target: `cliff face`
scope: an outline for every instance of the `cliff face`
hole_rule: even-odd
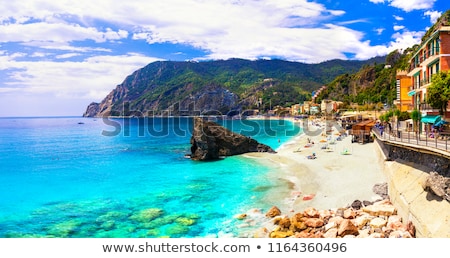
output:
[[[361,61],[350,61],[334,60],[318,64],[307,64],[277,60],[264,60],[252,61],[237,59],[225,60],[227,61],[191,62],[174,62],[168,61],[151,63],[130,75],[99,103],[91,103],[83,115],[87,117],[104,116],[150,116],[155,114],[170,115],[196,115],[210,113],[226,114],[230,112],[258,108],[264,110],[269,110],[270,106],[283,105],[287,103],[302,101],[310,98],[310,92],[329,82],[338,75],[347,72],[355,72],[364,65],[380,59]]]
[[[233,132],[213,122],[205,121],[200,117],[194,117],[194,127],[193,134],[191,138],[191,159],[196,160],[216,160],[223,156],[229,156],[242,154],[250,152],[264,152],[275,153],[275,151],[269,146],[259,143],[255,140],[250,138]]]

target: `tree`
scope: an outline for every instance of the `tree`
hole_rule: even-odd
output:
[[[435,74],[432,78],[431,84],[428,88],[427,93],[427,99],[430,106],[434,108],[439,109],[441,115],[443,115],[448,103],[450,99],[450,74],[447,72],[442,72]]]
[[[396,108],[397,109],[394,109],[393,113],[396,119],[396,129],[399,130],[400,118],[401,111],[400,110]]]
[[[418,122],[421,118],[421,114],[419,110],[415,109],[410,113],[411,117],[412,121],[413,119],[414,125],[414,130],[417,134],[418,130],[417,130],[418,128]]]

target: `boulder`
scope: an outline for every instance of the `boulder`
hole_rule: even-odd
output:
[[[390,204],[373,204],[375,205],[370,205],[366,207],[363,207],[363,211],[373,216],[390,216],[396,214],[396,210],[394,206]]]
[[[264,152],[275,153],[275,151],[269,146],[262,144],[251,138],[231,131],[216,123],[210,121],[206,121],[201,117],[194,117],[194,127],[192,136],[190,141],[191,143],[191,159],[204,161],[205,160],[216,160],[222,157],[242,154],[252,152]]]
[[[380,228],[384,227],[387,223],[387,221],[381,218],[378,217],[373,219],[370,222],[370,226],[373,228]]]
[[[355,236],[359,234],[358,229],[349,219],[344,219],[340,224],[338,230],[338,235],[342,237],[346,236],[347,235],[355,235]]]
[[[389,198],[388,193],[388,185],[387,183],[384,183],[380,184],[375,184],[373,187],[373,192],[377,194],[383,198],[383,199],[387,199]]]
[[[338,229],[336,228],[332,228],[328,230],[324,233],[324,237],[327,238],[335,238],[337,237]]]
[[[310,218],[319,218],[320,216],[320,214],[318,210],[312,207],[309,207],[304,210],[304,216]]]
[[[450,197],[449,193],[450,189],[450,179],[438,174],[437,172],[430,172],[429,176],[426,179],[423,185],[424,190],[429,190],[435,194],[436,195],[448,201],[450,201]]]
[[[354,209],[353,211],[353,208],[348,208],[350,209],[346,209],[343,214],[343,217],[346,219],[352,219],[356,217],[356,213]]]
[[[284,232],[282,231],[274,231],[270,233],[269,237],[272,238],[285,238],[293,236],[295,234],[291,231]]]
[[[323,226],[324,225],[324,221],[322,219],[318,218],[308,218],[307,220],[306,218],[305,224],[306,226],[314,228],[318,228]]]
[[[289,217],[284,217],[286,218],[282,218],[278,223],[278,225],[281,227],[279,228],[285,229],[289,229],[291,225],[291,221]]]
[[[274,206],[266,213],[266,217],[273,218],[277,216],[281,215],[281,212],[279,208],[275,206]]]
[[[369,215],[365,214],[363,215],[358,217],[353,220],[353,223],[360,229],[361,229],[365,226],[366,226],[367,223],[371,221],[371,217]]]

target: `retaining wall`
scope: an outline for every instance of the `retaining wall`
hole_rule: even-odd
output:
[[[449,176],[449,168],[450,162],[449,158],[441,153],[426,149],[418,149],[411,146],[403,146],[386,142],[376,139],[374,144],[379,148],[380,159],[382,160],[385,174],[388,181],[388,192],[391,200],[397,209],[399,215],[406,221],[412,221],[416,228],[416,237],[422,237],[433,238],[450,237],[450,203],[435,195],[424,190],[422,186],[430,171],[435,171],[445,176]]]

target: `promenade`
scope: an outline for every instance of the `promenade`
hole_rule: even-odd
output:
[[[450,203],[425,190],[422,185],[428,176],[431,169],[423,164],[421,165],[414,162],[397,159],[392,161],[390,157],[386,156],[386,149],[384,149],[384,144],[390,144],[401,148],[412,149],[419,152],[448,158],[450,161],[450,141],[441,139],[432,138],[428,138],[423,135],[417,135],[411,132],[407,133],[403,132],[399,135],[385,132],[381,136],[381,132],[376,127],[372,132],[378,140],[377,146],[380,148],[380,154],[383,155],[385,160],[383,169],[388,181],[388,190],[390,198],[398,210],[403,219],[412,221],[416,228],[416,237],[437,238],[450,237]]]
[[[383,141],[386,141],[394,143],[401,143],[407,145],[423,147],[431,148],[430,150],[442,152],[443,150],[450,158],[450,140],[448,135],[443,136],[444,139],[437,137],[432,138],[423,133],[418,133],[407,131],[399,130],[385,131],[382,133],[378,128],[374,127],[372,132],[376,134],[377,138]]]

